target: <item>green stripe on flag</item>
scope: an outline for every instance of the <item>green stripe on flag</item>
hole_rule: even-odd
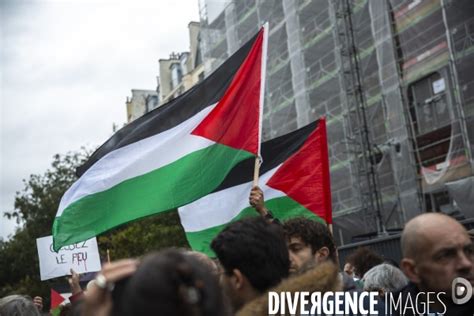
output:
[[[50,310],[50,314],[53,316],[59,316],[61,312],[61,305],[58,305],[58,306]]]
[[[68,206],[60,216],[56,218],[53,225],[54,243],[54,248],[58,249],[63,246],[91,238],[114,227],[136,219],[155,214],[187,204],[209,193],[219,185],[230,170],[239,162],[252,157],[251,153],[241,150],[237,150],[222,144],[215,144],[185,156],[166,166],[143,175],[129,179],[107,190],[86,196]]]
[[[273,215],[281,221],[291,218],[301,216],[316,220],[325,223],[325,221],[292,199],[286,196],[272,199],[264,202],[266,206],[273,214]],[[220,231],[226,227],[229,223],[213,227],[201,231],[193,232],[186,232],[187,239],[193,250],[204,253],[211,257],[215,257],[215,255],[211,249],[210,244],[212,240]],[[232,221],[233,222],[249,216],[258,216],[258,214],[253,207],[247,207],[238,214]]]

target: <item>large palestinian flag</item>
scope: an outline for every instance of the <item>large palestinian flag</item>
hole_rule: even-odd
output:
[[[143,116],[120,130],[95,152],[87,163],[78,170],[80,177],[63,196],[53,226],[54,249],[58,250],[62,246],[88,239],[112,228],[136,219],[185,205],[213,191],[223,180],[231,169],[241,161],[258,155],[260,150],[261,119],[263,94],[267,30],[263,27],[260,32],[209,77],[190,91],[167,104]]]
[[[332,216],[329,171],[325,119],[323,118],[300,129],[291,133],[263,143],[261,150],[263,161],[261,168],[260,186],[264,193],[266,206],[278,219],[283,220],[297,216],[304,216],[326,223],[332,223]],[[178,209],[182,224],[185,230],[188,241],[193,249],[214,256],[209,246],[213,238],[230,222],[249,216],[257,216],[257,212],[250,206],[248,200],[252,184],[251,172],[254,165],[253,159],[248,159],[239,163],[227,176],[221,185],[210,194]]]

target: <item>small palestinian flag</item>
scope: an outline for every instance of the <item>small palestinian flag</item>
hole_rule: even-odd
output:
[[[50,311],[51,315],[56,316],[60,314],[61,310],[61,304],[67,299],[53,289],[51,289],[51,293],[50,302],[51,300]]]
[[[219,185],[234,166],[243,160],[259,155],[265,66],[267,27],[263,27],[258,34],[204,81],[180,97],[136,120],[119,131],[97,150],[88,161],[78,172],[80,177],[63,196],[53,226],[54,249],[76,242],[88,239],[117,226],[140,218],[175,208],[190,203],[211,192]]]
[[[273,139],[262,144],[262,151],[263,163],[261,167],[260,185],[265,197],[265,203],[276,218],[283,220],[297,216],[305,216],[328,224],[332,223],[332,216],[329,169],[325,120],[323,118],[289,134]],[[254,164],[253,159],[248,159],[239,163],[228,175],[221,185],[210,194],[178,209],[182,224],[185,230],[188,241],[193,249],[214,256],[209,246],[213,238],[230,222],[249,216],[258,216],[257,212],[247,203],[252,185],[251,171]]]

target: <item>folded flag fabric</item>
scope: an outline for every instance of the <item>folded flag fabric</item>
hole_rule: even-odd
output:
[[[262,29],[259,33],[205,80],[183,95],[129,124],[114,135],[94,153],[84,166],[78,169],[79,178],[63,196],[53,226],[54,249],[90,238],[124,223],[181,206],[194,201],[214,190],[223,180],[229,171],[241,161],[259,154],[264,79],[266,27]]]
[[[263,143],[261,150],[263,161],[259,183],[265,197],[265,203],[277,219],[283,220],[297,216],[304,216],[327,223],[332,223],[332,215],[329,170],[325,119],[323,118],[296,131]],[[251,172],[254,165],[253,159],[248,159],[239,163],[227,176],[220,186],[208,195],[178,209],[179,215],[189,243],[193,249],[214,256],[209,246],[213,238],[230,222],[249,216],[258,216],[257,212],[249,205],[248,200],[252,184]]]

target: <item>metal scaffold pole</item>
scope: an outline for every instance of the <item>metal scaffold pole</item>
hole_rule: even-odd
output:
[[[379,189],[377,172],[375,168],[375,152],[368,126],[366,110],[367,106],[362,85],[357,48],[354,36],[351,2],[347,0],[334,1],[337,22],[336,24],[341,57],[341,70],[346,91],[347,109],[349,118],[350,132],[350,139],[353,145],[357,169],[357,174],[360,184],[361,205],[365,212],[368,222],[376,216],[376,228],[379,235],[386,234],[385,224],[382,215],[382,204]]]

